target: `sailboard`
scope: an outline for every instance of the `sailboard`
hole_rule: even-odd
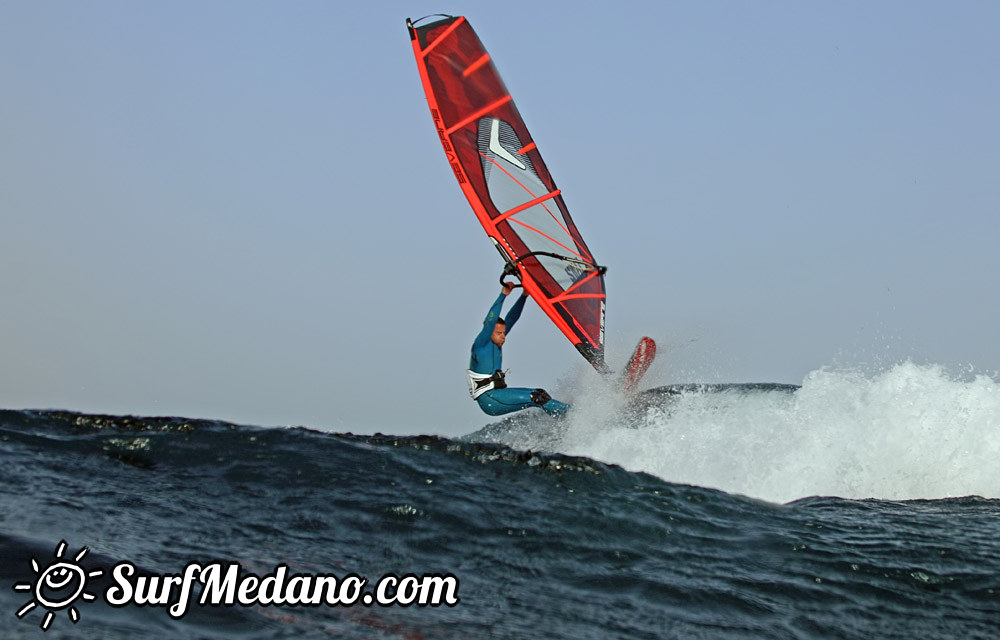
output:
[[[606,292],[604,279],[605,267],[599,266],[577,227],[537,147],[489,55],[467,19],[460,16],[443,16],[419,26],[407,20],[416,61],[435,127],[453,173],[482,226],[506,262],[505,273],[518,277],[523,287],[555,325],[599,372],[610,373],[604,354]]]
[[[619,386],[626,395],[632,395],[636,393],[639,382],[651,366],[656,354],[656,344],[650,337],[642,337],[632,354],[625,369],[620,373]]]

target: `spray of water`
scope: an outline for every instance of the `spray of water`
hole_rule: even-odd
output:
[[[553,435],[552,428],[544,429],[545,442],[535,442],[525,431],[511,445],[551,449],[617,464],[631,470],[648,472],[669,481],[709,487],[782,503],[810,495],[889,499],[926,499],[973,495],[1000,499],[1000,383],[991,375],[956,376],[935,365],[920,365],[906,361],[877,373],[822,368],[807,375],[798,392],[748,390],[688,391],[632,412],[623,398],[598,385],[577,391],[573,416]]]

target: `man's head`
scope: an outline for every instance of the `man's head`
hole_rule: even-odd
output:
[[[506,334],[506,324],[504,320],[498,319],[496,322],[491,338],[492,342],[501,348],[505,342]]]

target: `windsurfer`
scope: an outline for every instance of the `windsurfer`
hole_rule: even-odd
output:
[[[472,346],[468,378],[470,393],[485,413],[495,416],[510,413],[537,405],[552,416],[563,416],[571,406],[554,399],[543,389],[513,388],[506,386],[502,364],[502,348],[507,335],[519,318],[527,299],[526,293],[521,295],[507,314],[505,320],[499,317],[505,300],[515,286],[504,281],[501,293],[487,315],[482,328]]]

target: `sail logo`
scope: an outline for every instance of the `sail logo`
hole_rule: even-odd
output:
[[[354,573],[341,577],[330,574],[293,574],[284,563],[265,575],[243,572],[238,562],[188,563],[181,573],[159,574],[140,572],[132,562],[120,561],[108,573],[112,584],[105,589],[102,599],[112,607],[118,608],[130,605],[163,608],[172,619],[179,619],[187,614],[192,603],[202,606],[282,606],[305,607],[336,606],[422,607],[455,606],[460,602],[458,595],[459,579],[451,574],[429,574],[383,575],[368,590],[369,580]],[[39,627],[47,632],[59,612],[66,610],[72,623],[78,623],[81,616],[74,604],[79,600],[94,602],[98,596],[87,591],[88,579],[103,576],[102,569],[88,571],[79,564],[89,551],[85,546],[70,560],[64,558],[68,543],[61,541],[54,552],[55,560],[43,569],[35,558],[30,559],[35,580],[15,584],[13,590],[20,592],[31,592],[33,597],[14,614],[21,620],[38,607],[47,610]]]
[[[431,112],[439,138],[447,155],[448,161],[454,172],[459,183],[463,185],[466,181],[462,168],[457,155],[449,141],[447,133],[444,128],[443,121],[438,111],[432,108]]]

